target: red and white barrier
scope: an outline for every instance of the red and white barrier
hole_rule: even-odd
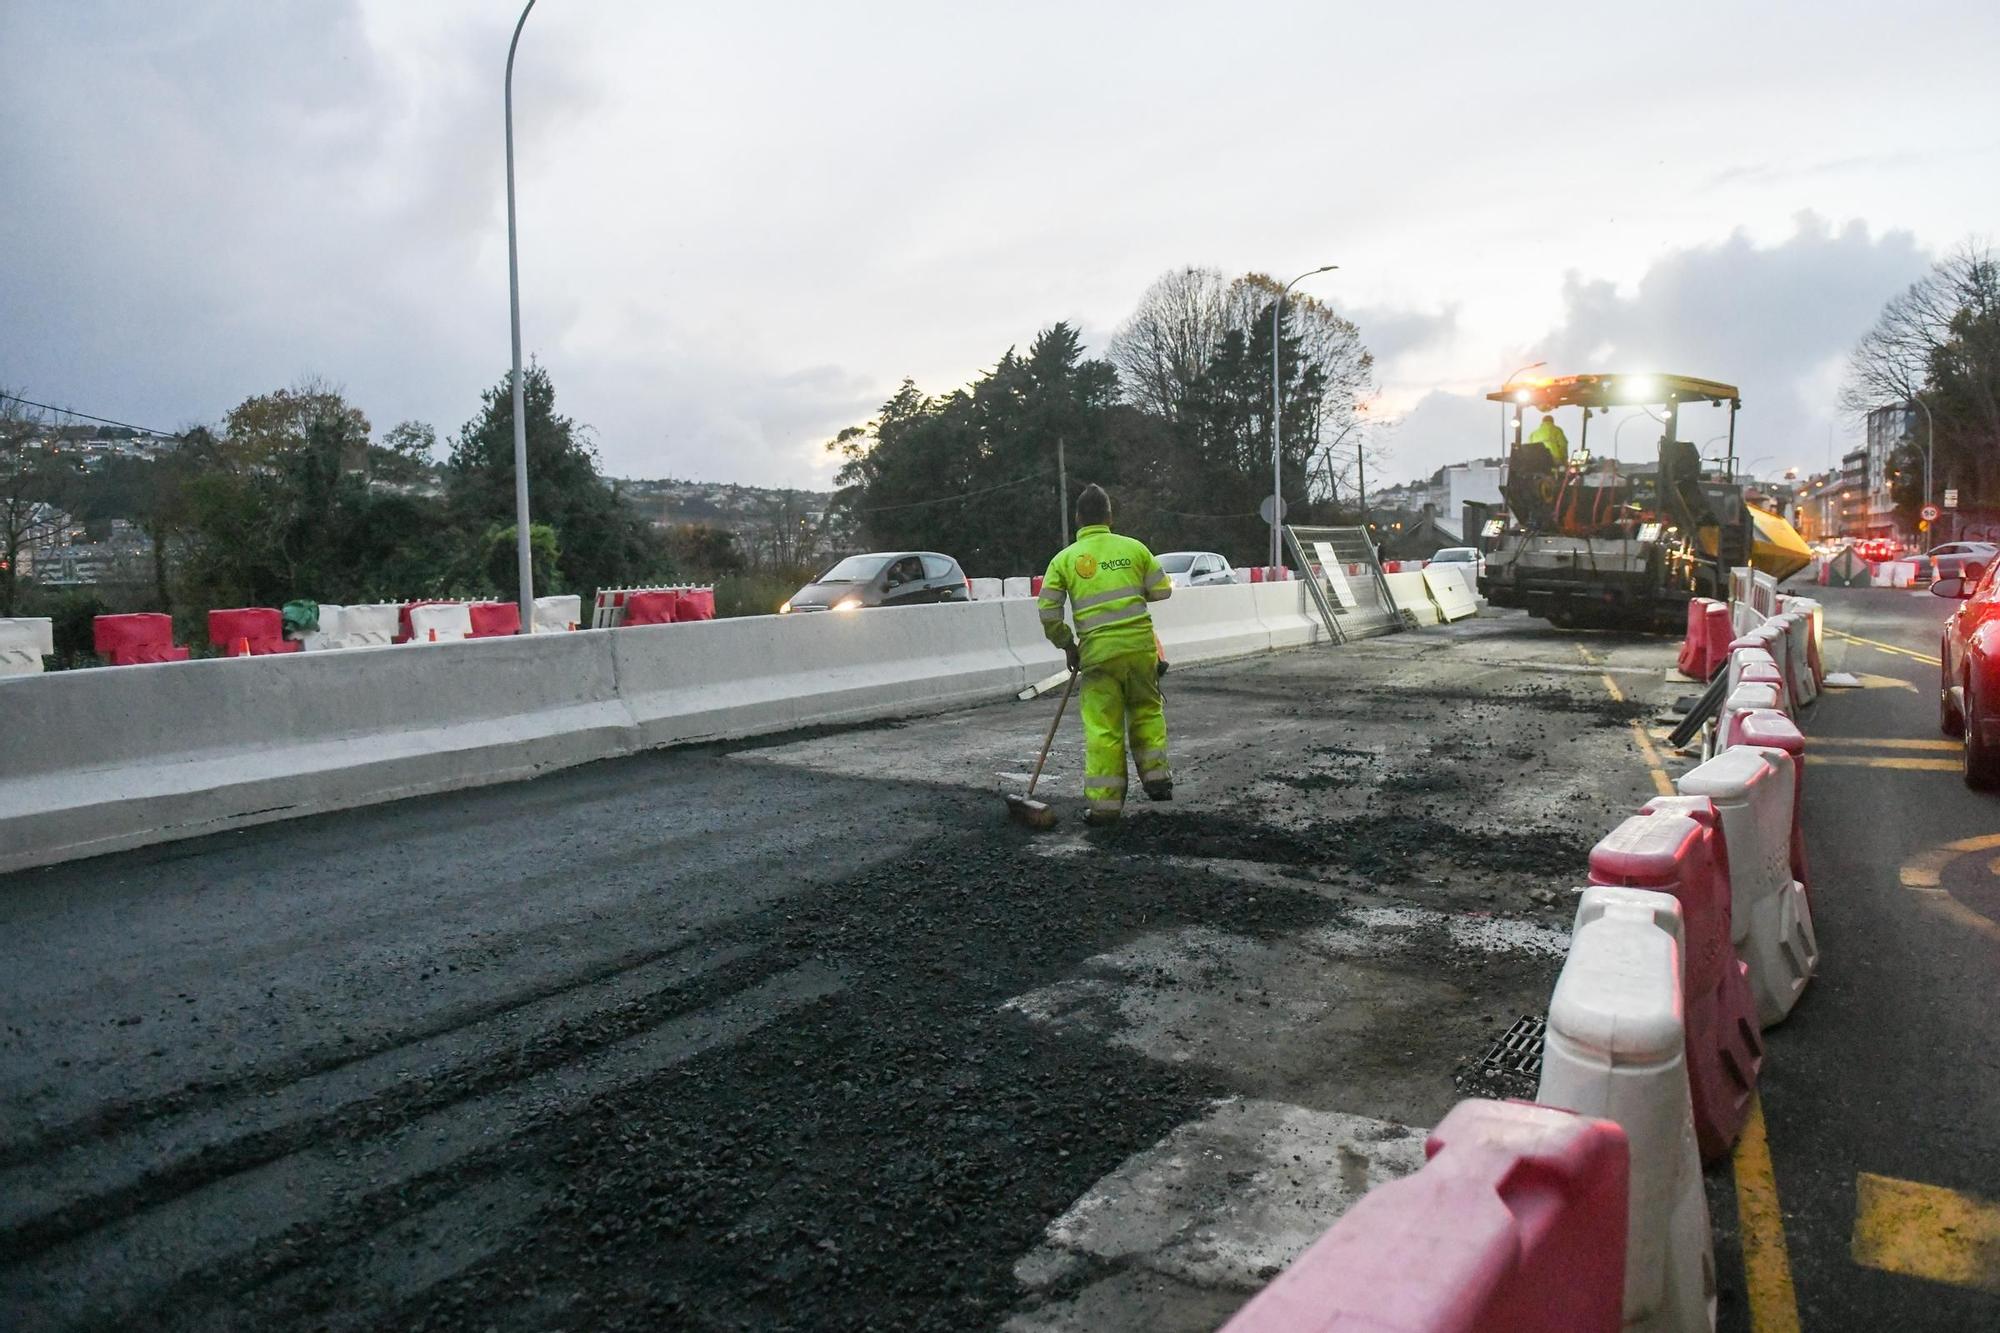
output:
[[[1764,1052],[1747,970],[1733,951],[1731,883],[1717,813],[1706,801],[1675,800],[1651,804],[1600,840],[1588,858],[1592,884],[1644,889],[1670,894],[1680,903],[1683,930],[1682,981],[1687,1066],[1698,1147],[1704,1160],[1717,1160],[1730,1150],[1747,1119]]]
[[[995,600],[1003,596],[1004,582],[1001,578],[981,577],[967,579],[969,594],[973,600]]]
[[[1783,634],[1786,650],[1785,663],[1789,697],[1794,706],[1793,711],[1813,702],[1817,693],[1817,679],[1811,664],[1812,655],[1811,646],[1812,636],[1810,615],[1797,612],[1782,612],[1767,623],[1778,627]]]
[[[1711,675],[1707,643],[1707,609],[1715,604],[1712,599],[1694,598],[1688,604],[1683,643],[1677,656],[1676,668],[1684,676],[1695,681],[1707,681]]]
[[[476,639],[513,636],[520,632],[520,614],[518,602],[474,602],[467,606],[471,629],[467,637]]]
[[[1509,1333],[1559,1329],[1569,1333],[1610,1333],[1620,1327],[1628,1207],[1628,1154],[1624,1131],[1611,1122],[1526,1103],[1473,1100],[1459,1103],[1427,1138],[1427,1164],[1414,1174],[1374,1189],[1224,1327],[1224,1333],[1281,1333],[1342,1329],[1420,1333]]]
[[[1715,1290],[1713,1248],[1691,1110],[1680,987],[1682,931],[1679,903],[1670,895],[1635,889],[1592,886],[1582,895],[1570,950],[1551,999],[1538,1102],[1619,1123],[1628,1137],[1631,1161],[1623,1314],[1626,1327],[1694,1332],[1713,1329]]]
[[[1770,688],[1776,700],[1776,707],[1790,715],[1794,712],[1790,685],[1782,669],[1764,653],[1747,654],[1736,675],[1737,688],[1747,685],[1762,685]]]
[[[1737,716],[1734,734],[1727,738],[1726,744],[1771,748],[1782,751],[1792,758],[1794,777],[1794,799],[1791,841],[1791,874],[1803,887],[1810,902],[1812,880],[1808,872],[1803,836],[1802,812],[1805,783],[1805,746],[1803,734],[1792,719],[1781,713],[1762,710],[1750,710]]]
[[[1793,831],[1796,825],[1796,772],[1792,756],[1778,749],[1736,745],[1724,750],[1678,779],[1677,788],[1683,795],[1707,798],[1717,810],[1728,850],[1733,946],[1747,969],[1748,987],[1760,1025],[1767,1028],[1786,1018],[1815,972],[1819,953],[1809,903],[1803,885],[1792,874]]]

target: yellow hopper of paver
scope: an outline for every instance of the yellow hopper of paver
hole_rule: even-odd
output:
[[[1752,506],[1747,509],[1753,526],[1750,561],[1751,566],[1781,581],[1804,569],[1813,559],[1811,550],[1790,522],[1775,514]]]

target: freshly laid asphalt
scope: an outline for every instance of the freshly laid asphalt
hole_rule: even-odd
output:
[[[270,826],[0,877],[0,1328],[967,1328],[1197,1331],[1215,1326],[1358,1193],[1417,1161],[1422,1131],[1470,1088],[1467,1070],[1513,1019],[1545,1008],[1589,843],[1652,790],[1629,724],[1673,692],[1662,640],[1578,642],[1518,615],[1170,674],[1166,682],[1179,798],[1100,838],[1074,824],[1081,749],[1072,711],[1046,778],[1067,822],[1040,836],[1008,824],[998,792],[1021,784],[1055,701],[1001,704],[892,725],[631,757],[513,784]]]
[[[1898,1273],[1858,1260],[1875,1228],[1860,1210],[1864,1175],[1949,1190],[2000,1203],[2000,977],[2000,866],[1993,851],[1956,856],[1942,875],[1951,904],[1903,886],[1903,867],[1949,842],[2000,833],[2000,794],[1968,791],[1955,770],[1959,749],[1939,736],[1937,698],[1939,633],[1956,604],[1903,589],[1803,589],[1825,605],[1825,667],[1855,674],[1864,688],[1826,691],[1805,718],[1809,760],[1804,811],[1813,910],[1822,956],[1819,974],[1787,1021],[1767,1033],[1761,1097],[1799,1317],[1804,1329],[1986,1330],[2000,1328],[2000,1235],[1971,1233],[1921,1206],[1892,1239],[1909,1260]],[[1723,1328],[1752,1328],[1748,1302],[1725,1302]],[[1734,1221],[1725,1198],[1716,1210],[1726,1250],[1734,1245]],[[1730,1258],[1721,1256],[1725,1287],[1742,1284]]]

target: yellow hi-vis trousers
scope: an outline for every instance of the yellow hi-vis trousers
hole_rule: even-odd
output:
[[[1167,748],[1167,732],[1154,652],[1123,653],[1084,669],[1081,679],[1081,713],[1086,745],[1084,794],[1091,810],[1116,815],[1122,811],[1127,782],[1127,734],[1129,729],[1131,755],[1144,783],[1162,782],[1171,779]]]

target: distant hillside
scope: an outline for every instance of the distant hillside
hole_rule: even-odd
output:
[[[832,499],[832,492],[757,487],[676,479],[620,480],[615,484],[636,508],[657,525],[670,526],[692,523],[708,524],[736,531],[753,528],[784,512],[818,523]]]

